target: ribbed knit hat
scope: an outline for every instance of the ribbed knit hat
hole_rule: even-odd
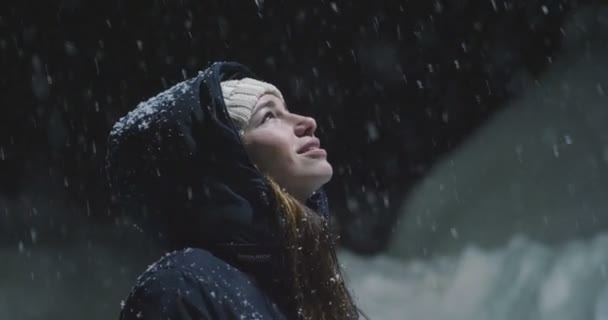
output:
[[[272,94],[284,101],[282,94],[274,85],[258,80],[250,78],[244,78],[237,80],[229,80],[221,82],[221,87],[224,101],[230,116],[235,122],[238,127],[242,129],[247,125],[253,113],[254,108],[262,95],[267,94]]]

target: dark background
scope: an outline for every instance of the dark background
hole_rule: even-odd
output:
[[[591,1],[524,0],[514,1],[468,0],[440,1],[265,1],[259,5],[254,1],[3,1],[0,16],[0,205],[0,242],[20,248],[42,242],[84,241],[101,226],[119,225],[120,218],[109,210],[108,192],[103,170],[107,134],[115,121],[145,99],[205,68],[212,60],[237,60],[283,91],[291,110],[315,116],[319,125],[318,134],[329,151],[336,176],[327,187],[344,246],[361,253],[378,253],[388,244],[402,196],[444,155],[510,99],[522,92],[523,82],[513,74],[523,71],[532,79],[549,65],[560,46],[561,25],[570,12]]]

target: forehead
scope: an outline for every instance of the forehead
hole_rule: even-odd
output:
[[[269,107],[282,110],[287,110],[287,108],[284,102],[278,97],[272,94],[265,94],[260,97],[260,98],[256,104],[255,109],[254,107],[254,112],[264,107]]]

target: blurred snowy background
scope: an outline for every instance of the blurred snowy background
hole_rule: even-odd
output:
[[[404,200],[399,221],[388,252],[371,259],[364,259],[346,252],[341,255],[363,309],[376,319],[553,319],[608,319],[608,145],[608,97],[605,92],[608,67],[608,9],[579,11],[566,25],[565,32],[572,35],[594,29],[592,39],[566,41],[562,56],[540,79],[528,85],[529,90],[502,112],[498,113],[458,148],[444,157]],[[605,21],[598,26],[591,17]]]
[[[3,98],[1,111],[0,274],[0,319],[113,319],[138,274],[159,254],[108,209],[99,165],[109,125],[138,101],[206,65],[204,59],[240,59],[284,86],[291,97],[319,118],[321,138],[325,138],[337,170],[329,192],[344,245],[340,254],[355,296],[370,319],[608,319],[608,4],[589,1],[428,1],[421,5],[399,0],[384,9],[362,2],[359,10],[347,2],[324,2],[304,8],[270,1],[251,3],[254,14],[245,10],[196,22],[196,5],[186,1],[163,11],[160,4],[141,13],[123,2],[112,3],[117,15],[107,19],[101,9],[89,28],[85,18],[97,14],[96,8],[74,0],[40,11],[45,20],[24,13],[37,7],[31,2],[2,11],[0,25],[12,27],[0,35]],[[249,26],[264,30],[278,23],[285,25],[273,39],[259,34],[258,44],[237,35]],[[234,8],[234,2],[209,2],[213,12]],[[310,34],[311,25],[327,32],[317,38]],[[130,36],[127,51],[117,33]],[[168,28],[169,32],[156,34],[146,28]],[[357,30],[352,39],[340,38]]]

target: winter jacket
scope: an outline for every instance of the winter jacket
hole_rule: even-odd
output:
[[[256,76],[239,63],[222,62],[213,64],[195,77],[180,83],[142,103],[115,124],[110,134],[106,167],[115,205],[147,233],[174,250],[149,267],[140,277],[122,307],[119,319],[290,319],[278,277],[283,270],[281,243],[277,240],[276,203],[267,181],[249,159],[241,142],[238,132],[228,115],[222,96],[220,81]],[[307,201],[308,205],[327,219],[327,199],[320,189]]]

